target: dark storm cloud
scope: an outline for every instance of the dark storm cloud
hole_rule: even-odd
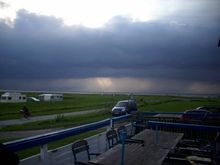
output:
[[[0,1],[0,9],[3,9],[10,6],[10,5],[2,1]]]
[[[186,24],[190,22],[185,21],[184,24],[179,23],[177,18],[171,21],[143,22],[133,22],[131,19],[119,16],[112,18],[103,28],[92,29],[81,26],[65,26],[61,20],[53,17],[41,16],[23,10],[19,11],[13,28],[11,28],[2,22],[0,26],[0,79],[41,79],[74,78],[103,77],[133,77],[171,79],[214,82],[220,83],[220,64],[220,50],[217,46],[220,26],[219,22],[215,22],[220,14],[215,14],[212,19],[198,20],[200,24],[194,23]]]

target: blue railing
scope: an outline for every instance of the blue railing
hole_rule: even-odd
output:
[[[183,112],[142,112],[143,115],[151,116],[152,115],[162,114],[175,115],[181,115],[185,113]],[[206,113],[208,114],[202,113],[198,113],[195,111],[196,112],[191,111],[191,112],[186,113],[189,115],[196,116],[204,116],[204,115],[212,117],[220,117],[220,113]]]
[[[107,119],[89,124],[84,125],[72,128],[62,130],[54,132],[31,137],[5,143],[6,147],[15,152],[30,148],[37,146],[41,146],[50,142],[56,141],[59,140],[75,135],[82,133],[100,128],[109,125],[113,126],[113,123],[116,122],[127,119],[131,116],[129,115],[124,115],[126,116],[115,117],[111,119]],[[151,121],[147,124],[153,128],[157,125],[158,127],[160,126],[173,127],[171,128],[181,127],[188,128],[197,129],[201,128],[200,126],[192,124],[191,125],[185,124],[180,124],[157,122],[155,122]],[[180,115],[183,113],[177,113],[163,112],[165,113],[157,112],[144,112],[143,114],[147,116],[150,116],[158,114],[176,114]],[[208,126],[204,126],[208,129],[217,130],[215,131],[220,131],[219,127]]]
[[[50,133],[40,135],[22,139],[10,142],[4,143],[8,149],[15,152],[30,148],[37,146],[40,146],[48,143],[51,142],[59,140],[75,135],[89,131],[93,130],[110,125],[111,119],[106,119],[101,121],[100,121],[89,124],[84,125],[58,131]],[[112,121],[115,122],[129,118],[130,115],[126,115],[124,116],[112,118]]]
[[[150,116],[160,114],[167,114],[170,115],[168,114],[172,115],[170,114],[175,115],[181,115],[184,113],[182,112],[143,112],[142,111],[143,115]]]
[[[157,130],[155,129],[166,128],[174,128],[185,129],[198,130],[209,131],[216,132],[220,132],[220,127],[218,126],[209,126],[205,125],[191,124],[175,123],[164,122],[152,121],[148,121],[148,124],[149,128],[153,129]]]

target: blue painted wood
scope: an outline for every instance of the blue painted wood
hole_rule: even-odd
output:
[[[157,127],[160,128],[185,128],[189,129],[198,130],[211,131],[220,132],[220,127],[218,126],[209,126],[205,125],[191,124],[174,123],[164,122],[152,121],[148,121],[148,126],[152,129],[156,129]]]
[[[10,142],[4,143],[8,149],[9,149],[15,152],[18,151],[46,144],[54,141],[59,140],[88,131],[97,129],[106,126],[110,124],[110,119],[106,119],[104,120],[76,127],[55,132],[44,134],[41,135],[23,139]],[[148,123],[150,127],[154,128],[156,125],[165,127],[176,128],[183,128],[200,129],[211,130],[220,131],[220,127],[206,126],[202,127],[198,125],[192,124],[183,124],[169,123],[157,122],[149,121]],[[182,113],[162,112],[164,113],[158,112],[145,112],[142,114],[146,115],[167,114],[182,114]],[[113,122],[116,122],[122,120],[128,119],[131,115],[126,115],[112,118]]]
[[[143,115],[152,116],[150,115],[164,114],[173,114],[176,115],[174,114],[179,115],[183,114],[183,112],[143,112]]]
[[[107,119],[93,123],[80,126],[72,128],[59,131],[51,133],[43,134],[38,136],[34,136],[32,137],[14,141],[10,142],[4,143],[8,149],[15,152],[18,151],[33,147],[42,145],[58,140],[63,139],[67,137],[75,135],[92,130],[93,130],[106,126],[110,124],[110,119]]]
[[[167,114],[170,115],[168,114],[177,115],[181,115],[185,113],[183,112],[143,112],[142,111],[143,115],[150,116],[160,114]],[[206,118],[207,117],[220,117],[220,113],[215,113],[211,114],[207,114]],[[195,116],[201,116],[201,114],[197,114],[197,113],[192,112],[187,114]]]
[[[125,146],[126,132],[124,132],[120,135],[122,136],[121,139],[122,146],[121,157],[121,165],[124,165],[124,159],[125,153],[124,155]]]
[[[25,138],[20,140],[13,141],[4,143],[8,149],[9,149],[15,152],[18,151],[30,148],[37,146],[43,145],[54,141],[63,139],[71,136],[80,134],[81,133],[93,130],[106,126],[110,124],[110,119],[107,119],[93,123],[80,126],[72,128],[59,131],[50,133],[44,134],[38,136],[34,136],[29,138]],[[113,118],[113,122],[118,122],[116,121],[124,120],[130,117],[130,115],[126,115],[122,116]]]
[[[125,115],[117,117],[112,118],[113,122],[116,122],[127,119],[132,115],[128,114],[126,115]]]

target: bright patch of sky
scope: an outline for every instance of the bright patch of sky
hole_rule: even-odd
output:
[[[21,9],[24,9],[30,12],[42,15],[53,16],[57,18],[61,18],[65,24],[70,25],[81,25],[93,28],[102,26],[107,22],[113,17],[119,15],[129,17],[134,21],[147,21],[151,20],[158,19],[163,16],[171,14],[184,6],[189,7],[195,7],[191,2],[184,3],[180,3],[176,1],[172,0],[135,0],[5,0],[1,2],[8,4],[0,10],[0,18],[7,18],[7,22],[12,22],[16,17],[16,12]]]
[[[220,64],[219,49],[217,45],[219,38],[220,0],[215,0],[0,0],[0,53],[0,89],[35,90],[85,91],[95,91],[150,92],[209,93],[220,93]]]

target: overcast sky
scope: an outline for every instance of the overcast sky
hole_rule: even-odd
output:
[[[92,0],[80,0],[76,1],[70,0],[55,1],[49,0],[0,0],[0,89],[9,90],[46,90],[61,91],[126,92],[175,93],[220,94],[220,47],[216,47],[220,36],[220,0],[214,0],[133,0]]]

